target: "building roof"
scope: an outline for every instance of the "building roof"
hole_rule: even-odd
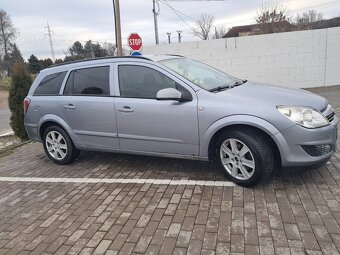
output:
[[[278,22],[275,22],[263,24],[255,24],[239,26],[232,27],[223,37],[223,38],[238,37],[240,36],[240,33],[251,33],[255,34],[257,32],[261,31],[261,26],[265,25],[268,26],[274,27],[274,25],[279,25],[279,27],[283,30],[279,32],[283,32],[290,31],[290,30],[293,26],[292,24],[287,21],[282,21]]]
[[[236,26],[231,28],[223,37],[223,38],[238,37],[240,33],[245,32],[250,32],[254,30],[256,28],[257,24],[252,24],[254,25],[250,25]]]
[[[340,26],[340,17],[337,17],[333,18],[325,20],[316,21],[312,23],[310,23],[311,29],[321,29],[325,28],[336,27]],[[309,25],[307,24],[306,24],[307,26]]]
[[[340,17],[336,17],[336,18],[318,21],[311,23],[300,25],[300,27],[297,26],[295,30],[317,29],[321,29],[325,28],[334,27],[340,26]],[[261,26],[261,24],[253,24],[249,25],[237,26],[231,28],[222,38],[239,37],[241,33],[255,33],[260,30]],[[295,26],[287,21],[283,21],[281,22],[274,22],[276,23],[280,23],[281,26],[286,27],[289,31]]]

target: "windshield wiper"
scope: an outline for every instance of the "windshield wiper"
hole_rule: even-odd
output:
[[[226,86],[219,86],[209,90],[209,92],[213,92],[220,91],[231,88],[232,86],[233,85],[228,85]]]
[[[247,80],[243,80],[235,82],[233,85],[224,85],[213,88],[208,91],[211,92],[216,92],[216,91],[218,92],[228,89],[235,87],[233,86],[238,86],[243,84],[247,82]]]
[[[235,82],[236,83],[232,86],[238,86],[243,84],[247,82],[249,80],[243,80]]]

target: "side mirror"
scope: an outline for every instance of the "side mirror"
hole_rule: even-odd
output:
[[[181,101],[182,97],[182,93],[179,91],[173,88],[164,88],[166,89],[159,90],[156,95],[156,99],[159,100],[172,100]]]

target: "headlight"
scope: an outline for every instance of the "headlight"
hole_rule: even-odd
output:
[[[310,108],[304,107],[295,107],[281,106],[277,106],[277,108],[282,114],[298,124],[304,127],[309,128],[316,128],[325,126],[329,124],[329,121],[319,112]]]

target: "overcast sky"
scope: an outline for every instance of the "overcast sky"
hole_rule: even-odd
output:
[[[51,57],[49,42],[45,28],[48,21],[53,33],[53,43],[57,57],[65,57],[64,53],[74,41],[78,40],[82,42],[89,39],[101,42],[114,42],[114,29],[112,0],[1,0],[0,7],[10,14],[14,25],[19,32],[16,41],[26,60],[33,53],[39,58]],[[185,15],[178,14],[183,20],[178,17],[173,10],[160,2],[159,29],[160,43],[167,43],[167,37],[166,32],[171,32],[172,42],[177,42],[177,30],[182,30],[183,41],[190,41],[197,40],[190,32],[193,20],[203,13],[207,13],[215,17],[215,26],[224,26],[228,28],[233,26],[253,23],[257,10],[262,6],[262,0],[237,0],[215,1],[193,1],[181,0],[173,1],[167,0],[168,4]],[[144,45],[154,44],[154,32],[152,8],[152,0],[120,0],[122,28],[123,46],[127,44],[127,36],[132,32],[138,32],[142,37]],[[340,0],[278,0],[281,4],[289,9],[292,16],[310,9],[314,9],[323,13],[325,18],[340,16]]]

